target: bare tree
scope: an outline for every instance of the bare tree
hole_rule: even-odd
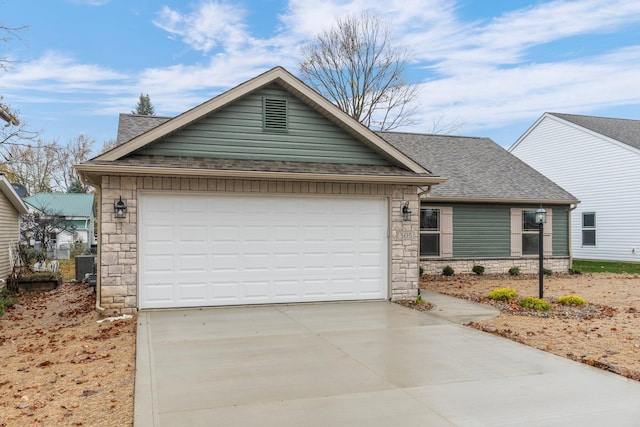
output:
[[[0,42],[8,43],[14,40],[20,40],[19,32],[27,28],[27,26],[9,27],[4,25],[0,25]],[[6,56],[0,56],[0,70],[8,70],[15,61]]]
[[[18,143],[35,141],[41,132],[37,131],[28,130],[27,126],[19,120],[19,112],[12,108],[1,100],[4,98],[0,95],[0,118],[6,122],[5,126],[0,128],[0,144]],[[0,24],[0,42],[7,43],[20,39],[19,32],[28,26],[10,27]],[[0,56],[0,71],[9,71],[14,63],[18,62],[7,56]]]
[[[37,255],[38,260],[44,260],[47,249],[53,249],[53,243],[52,241],[61,230],[72,230],[72,223],[59,213],[51,211],[44,207],[41,211],[31,212],[23,216],[20,226],[20,234],[21,242],[26,245],[37,244],[40,248]]]
[[[56,142],[47,144],[38,138],[35,144],[29,145],[22,145],[10,144],[4,146],[3,155],[7,165],[13,173],[15,181],[23,185],[30,194],[36,194],[42,192],[51,192],[55,190],[55,185],[54,178],[60,167],[59,155],[62,149]]]
[[[338,20],[336,26],[329,30],[320,34],[302,49],[303,61],[299,67],[303,80],[352,117],[368,127],[378,130],[389,130],[414,123],[413,114],[415,109],[413,102],[417,95],[417,85],[407,83],[403,77],[409,58],[408,52],[402,48],[393,46],[390,37],[390,27],[378,18],[365,12],[359,15]]]
[[[117,146],[117,141],[114,139],[109,139],[111,140],[104,141],[104,142],[101,148],[100,153],[101,154],[106,152],[109,151]]]
[[[66,146],[61,149],[59,156],[59,164],[53,178],[56,183],[56,187],[61,190],[68,191],[71,185],[75,182],[81,182],[81,179],[73,166],[81,163],[89,159],[92,153],[93,147],[95,143],[95,139],[87,136],[83,134],[79,134],[78,136],[68,142]]]

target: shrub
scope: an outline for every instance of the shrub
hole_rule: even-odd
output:
[[[443,268],[442,273],[445,276],[452,276],[454,273],[454,269],[450,266],[448,265]]]
[[[485,268],[481,265],[474,265],[471,271],[477,275],[482,275],[484,272]]]
[[[494,300],[505,301],[517,298],[517,293],[515,289],[511,288],[496,288],[489,293],[488,296],[489,299]]]
[[[12,307],[15,303],[16,301],[15,297],[7,288],[0,290],[0,317],[4,315],[5,310]]]
[[[575,295],[565,295],[565,296],[558,297],[557,302],[564,305],[572,305],[576,306],[585,304],[585,299],[579,296]]]
[[[551,308],[549,304],[545,301],[543,299],[531,297],[525,297],[520,299],[519,303],[521,307],[537,310],[547,311]]]
[[[543,274],[547,276],[554,274],[553,273],[553,271],[549,269],[543,268]]]
[[[512,276],[517,276],[520,274],[520,270],[519,267],[515,266],[513,266],[508,270],[508,274]]]
[[[580,275],[582,274],[581,270],[574,268],[570,268],[568,271],[569,274],[576,275]]]

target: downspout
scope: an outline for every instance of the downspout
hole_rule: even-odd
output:
[[[419,188],[418,195],[419,200],[421,199],[423,195],[424,195],[428,196],[432,189],[432,185],[429,185],[425,187],[417,187]]]
[[[569,268],[571,269],[573,265],[572,244],[572,232],[571,234],[572,226],[572,212],[577,208],[578,204],[577,203],[575,204],[571,204],[569,209],[568,220],[568,236],[569,258],[570,266]]]
[[[100,285],[102,275],[100,273],[102,269],[100,265],[102,264],[101,260],[102,256],[102,193],[100,187],[96,187],[96,199],[100,201],[96,210],[98,215],[98,240],[96,243],[96,257],[98,261],[96,264],[96,311],[99,313],[104,313],[106,310],[106,308],[100,305],[101,297],[102,293],[102,289]]]

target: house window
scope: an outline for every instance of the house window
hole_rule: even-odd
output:
[[[440,224],[441,220],[440,209],[426,208],[422,208],[420,212],[420,256],[440,256]]]
[[[586,212],[582,214],[582,246],[596,246],[596,217],[594,212]]]
[[[287,132],[288,128],[287,99],[271,98],[264,97],[263,100],[263,129],[267,131],[283,132]]]
[[[522,255],[534,255],[538,254],[539,228],[535,221],[535,211],[528,211],[526,210],[522,212]]]

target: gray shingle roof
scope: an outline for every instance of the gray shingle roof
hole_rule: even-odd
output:
[[[118,131],[116,140],[117,146],[132,139],[150,130],[171,119],[171,117],[154,116],[150,116],[130,114],[119,114]]]
[[[577,201],[575,197],[507,151],[490,139],[484,138],[388,132],[378,132],[379,135],[417,162],[430,170],[434,175],[446,177],[448,182],[434,186],[431,192],[431,196],[448,198],[533,200],[531,201],[556,200]]]
[[[640,149],[640,120],[622,119],[579,115],[555,113],[547,113],[565,120],[587,129],[631,146]]]
[[[84,164],[119,166],[161,167],[168,168],[234,171],[274,172],[289,173],[315,173],[331,175],[375,175],[411,177],[421,176],[428,177],[433,176],[428,174],[417,174],[411,171],[395,166],[347,164],[299,162],[283,161],[257,160],[223,159],[194,157],[173,157],[149,155],[138,155],[134,154],[115,161],[102,161],[92,160]]]

